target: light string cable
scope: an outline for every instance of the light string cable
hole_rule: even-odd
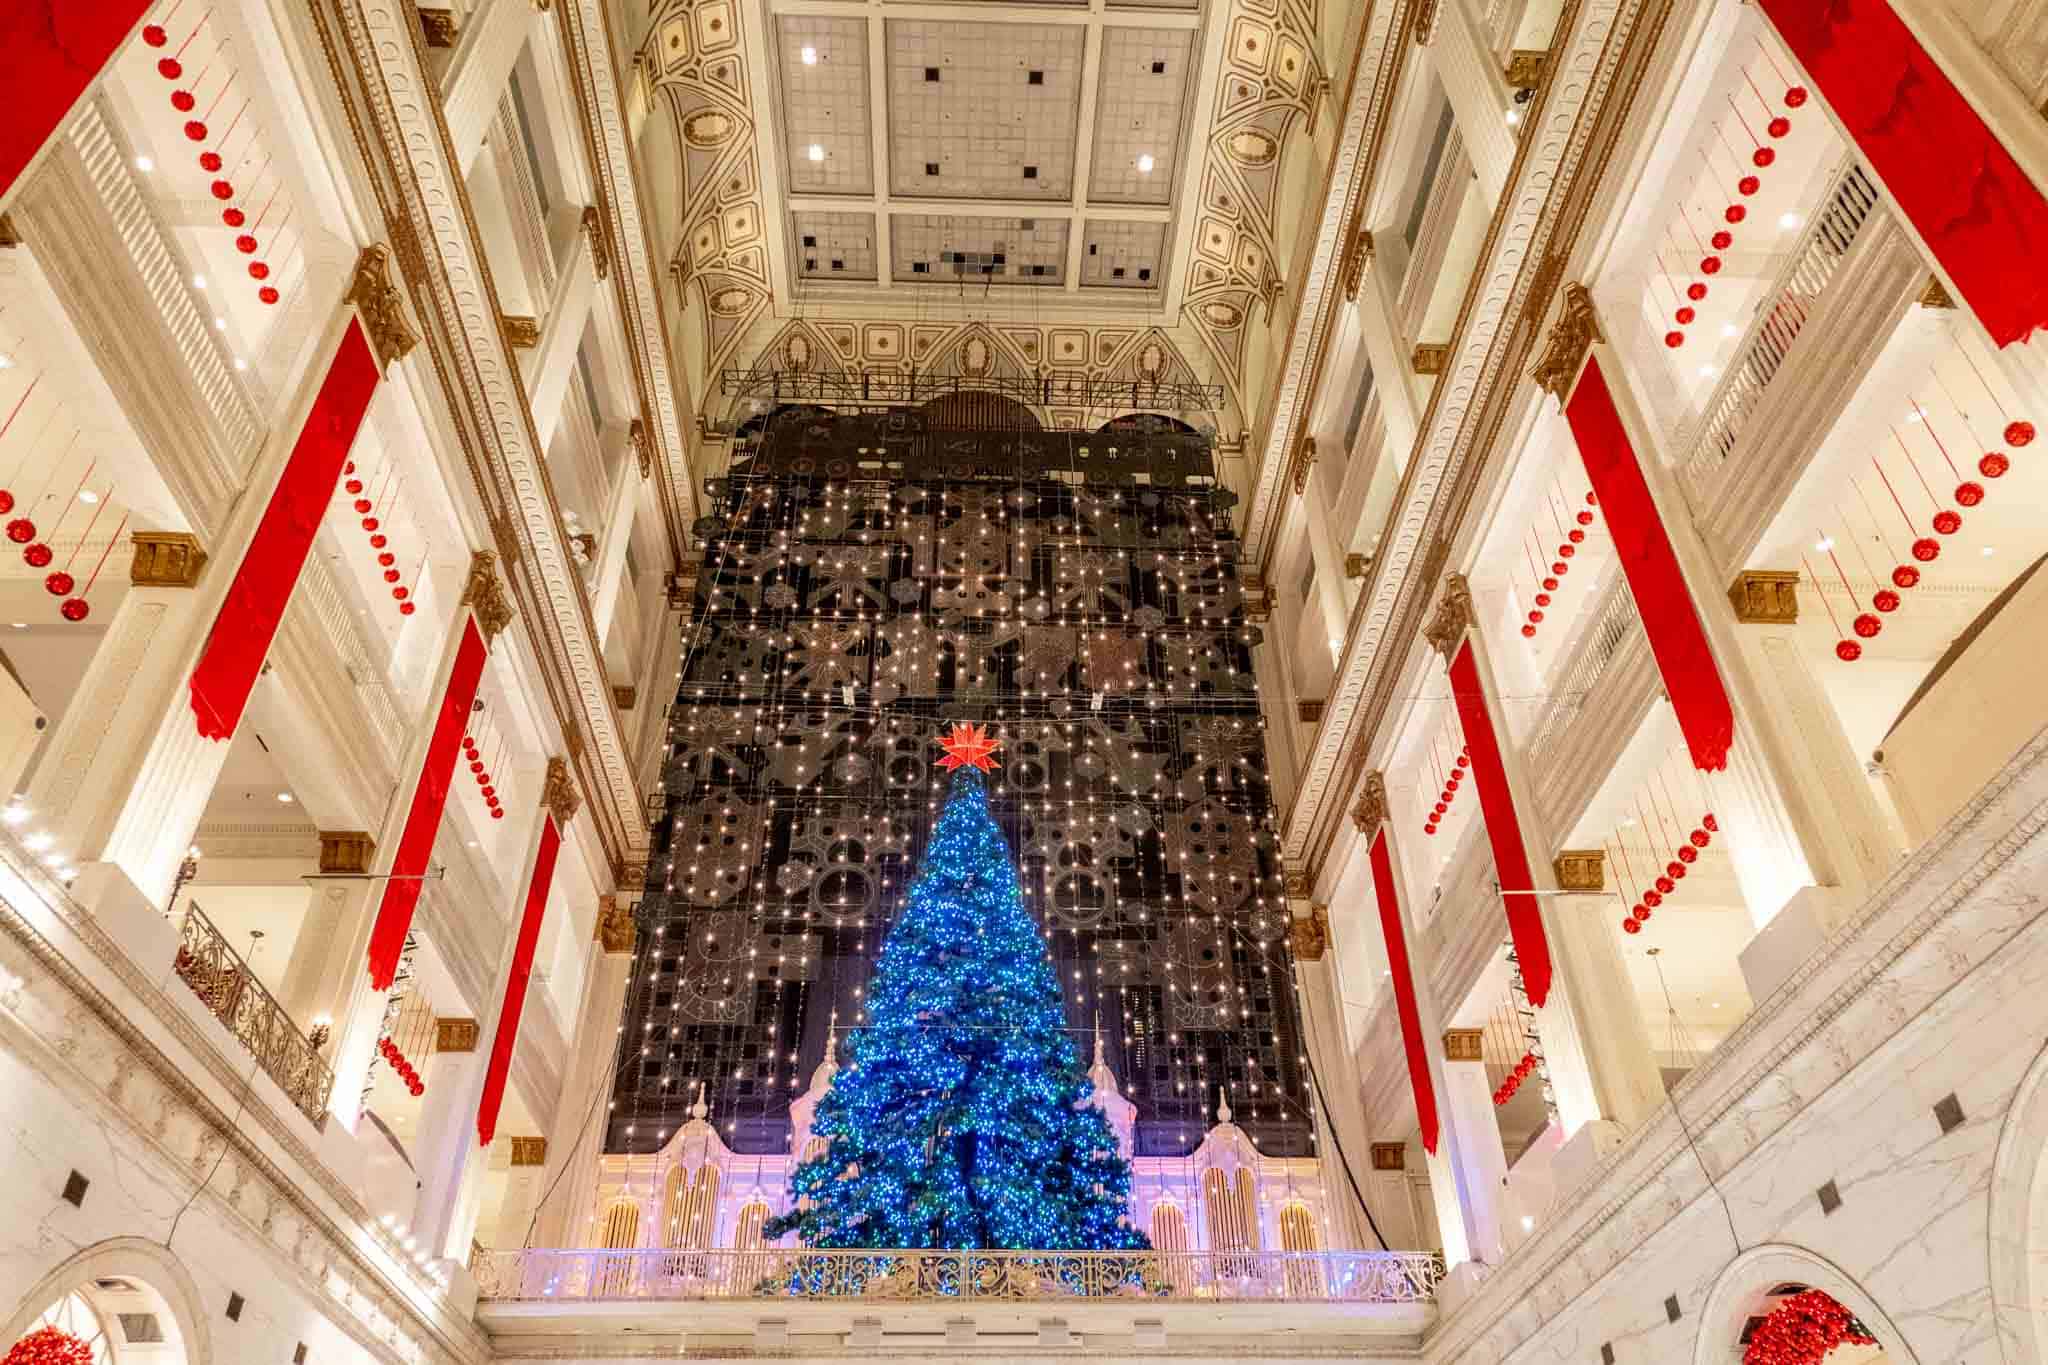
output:
[[[1736,1227],[1730,1203],[1704,1158],[1697,1141],[1683,1113],[1676,1093],[1668,1093],[1667,1099],[1674,1117],[1710,1188],[1721,1205],[1737,1256],[1745,1250],[1743,1241]],[[1659,980],[1660,990],[1673,1017],[1677,1012],[1658,956],[1652,955],[1651,960]]]

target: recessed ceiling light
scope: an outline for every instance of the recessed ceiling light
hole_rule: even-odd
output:
[[[78,495],[80,501],[90,505],[99,503],[100,495],[89,489],[81,489]]]
[[[1834,543],[1830,537],[1824,537],[1815,542],[1815,551],[1824,553],[1833,549]]]
[[[202,274],[195,274],[192,278],[192,284],[195,289],[204,290],[208,287],[206,277]]]
[[[821,144],[811,144],[808,149],[808,159],[813,162],[822,162],[825,158],[825,151]]]
[[[14,364],[13,358],[9,355],[4,353],[0,353],[0,370],[12,368]]]
[[[227,325],[227,321],[224,316],[216,315],[214,319],[214,325],[218,331],[225,331]]]
[[[293,804],[294,798],[290,792],[278,792],[275,799],[281,804]]]
[[[1505,119],[1506,123],[1512,126],[1518,124],[1520,120],[1519,112],[1515,109],[1511,107],[1505,111]]]
[[[1981,555],[1986,557],[1991,556],[1994,552],[1994,547],[1988,546],[1984,546],[1981,550]]]
[[[1801,222],[1799,215],[1790,211],[1780,216],[1779,223],[1780,227],[1787,230],[1797,228]]]
[[[134,158],[134,166],[137,171],[147,173],[154,170],[155,164],[152,158],[146,155],[139,155]]]
[[[800,56],[803,65],[812,66],[817,65],[818,57],[817,49],[811,46],[806,46],[801,49]]]
[[[246,371],[247,367],[247,363],[245,359],[240,357],[236,357],[233,362],[234,368],[238,371]]]
[[[1156,163],[1154,157],[1149,153],[1144,153],[1139,155],[1136,161],[1138,172],[1148,174],[1153,171]]]
[[[1724,323],[1721,328],[1721,335],[1725,338],[1731,338],[1737,335],[1738,331],[1737,327],[1732,323]]]

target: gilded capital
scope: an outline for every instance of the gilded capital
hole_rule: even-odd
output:
[[[423,35],[429,48],[448,49],[456,46],[458,35],[458,21],[452,10],[421,8],[419,14]]]
[[[1469,584],[1463,575],[1454,572],[1446,575],[1443,592],[1435,612],[1424,629],[1424,637],[1444,658],[1448,665],[1475,619]]]
[[[1389,811],[1387,788],[1383,774],[1376,770],[1365,773],[1362,793],[1352,812],[1354,827],[1362,834],[1370,836],[1387,822]]]
[[[1304,435],[1298,440],[1290,464],[1290,477],[1294,493],[1298,495],[1305,493],[1308,485],[1309,474],[1317,458],[1317,442],[1313,436]]]
[[[540,343],[540,326],[538,317],[530,315],[501,315],[501,324],[507,345],[516,349],[536,349]]]
[[[1505,79],[1510,88],[1518,90],[1533,89],[1540,85],[1547,70],[1549,55],[1547,50],[1516,49],[1511,51],[1504,69]]]
[[[1941,310],[1954,310],[1957,305],[1939,276],[1930,274],[1928,281],[1917,301],[1922,308]]]
[[[477,1051],[480,1039],[480,1029],[477,1019],[458,1017],[436,1017],[435,1022],[435,1051],[443,1053],[465,1053]]]
[[[652,476],[652,452],[648,429],[643,418],[635,418],[630,421],[628,435],[630,444],[633,450],[639,474],[644,479]]]
[[[1604,868],[1604,849],[1566,850],[1559,852],[1553,862],[1553,871],[1559,888],[1566,892],[1595,893],[1605,891]]]
[[[547,764],[541,802],[551,813],[558,826],[565,826],[577,813],[581,799],[566,761],[560,757],[550,757]]]
[[[1283,873],[1283,894],[1290,898],[1303,898],[1310,894],[1309,878],[1305,871],[1290,870]]]
[[[1371,1169],[1375,1171],[1391,1171],[1396,1172],[1405,1170],[1405,1143],[1397,1142],[1373,1142],[1371,1146]]]
[[[1483,1030],[1471,1028],[1450,1028],[1442,1035],[1446,1062],[1483,1062]]]
[[[513,610],[495,571],[496,557],[491,550],[475,550],[460,603],[473,609],[487,645],[506,628],[513,618]]]
[[[1358,553],[1347,553],[1344,562],[1344,570],[1346,578],[1351,580],[1362,579],[1368,574],[1372,561],[1369,556]]]
[[[615,895],[608,893],[599,896],[597,917],[594,929],[594,940],[601,944],[605,954],[632,953],[635,941],[635,925],[630,909],[619,905]]]
[[[1375,245],[1372,231],[1360,229],[1354,238],[1344,262],[1342,277],[1346,302],[1356,302],[1362,287],[1363,280],[1374,263],[1375,255]]]
[[[319,872],[323,875],[366,875],[370,872],[375,846],[372,836],[364,831],[320,831]]]
[[[511,1146],[510,1165],[514,1167],[537,1167],[546,1165],[547,1139],[542,1136],[513,1136],[509,1139]]]
[[[609,250],[603,227],[603,214],[595,204],[582,209],[579,225],[591,253],[594,273],[599,282],[609,278],[610,263]]]
[[[138,531],[130,534],[133,551],[130,568],[131,586],[192,588],[207,558],[197,538],[189,533]]]
[[[1325,710],[1325,701],[1321,699],[1298,699],[1296,703],[1297,719],[1300,723],[1313,725],[1321,723]]]
[[[1797,588],[1800,574],[1789,571],[1745,570],[1738,573],[1728,592],[1737,621],[1746,624],[1791,625],[1798,620]]]
[[[391,249],[381,244],[373,244],[364,248],[359,256],[346,300],[356,307],[369,341],[378,358],[380,371],[388,371],[390,365],[405,358],[419,340],[405,317],[403,294],[391,279]]]
[[[1297,960],[1313,962],[1322,960],[1329,943],[1329,928],[1326,905],[1316,904],[1311,906],[1308,916],[1295,916],[1289,922],[1289,942],[1293,955]]]
[[[1531,374],[1541,388],[1555,395],[1561,404],[1567,400],[1593,343],[1605,340],[1589,292],[1584,285],[1576,282],[1564,285],[1560,315],[1548,333],[1542,354]]]
[[[1423,376],[1439,376],[1447,369],[1449,348],[1448,344],[1419,343],[1413,348],[1411,363],[1415,374]]]

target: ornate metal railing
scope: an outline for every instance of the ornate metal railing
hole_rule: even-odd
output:
[[[309,1040],[195,903],[187,902],[181,925],[181,941],[174,964],[178,975],[255,1058],[265,1072],[309,1119],[317,1122],[326,1110],[334,1078],[332,1071]]]
[[[1584,709],[1590,695],[1625,640],[1640,628],[1640,617],[1625,579],[1616,573],[1595,619],[1589,622],[1570,661],[1552,689],[1550,703],[1541,714],[1525,748],[1531,768],[1538,767]]]
[[[867,1299],[879,1301],[957,1299],[1034,1300],[1080,1299],[1416,1303],[1432,1301],[1443,1272],[1437,1256],[1412,1252],[1096,1252],[836,1250],[654,1250],[541,1250],[478,1252],[470,1265],[482,1299],[504,1301]]]

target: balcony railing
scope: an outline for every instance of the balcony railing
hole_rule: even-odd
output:
[[[1626,581],[1617,573],[1594,620],[1589,622],[1567,667],[1552,691],[1552,700],[1540,716],[1525,748],[1531,768],[1540,767],[1554,744],[1558,742],[1583,710],[1589,697],[1626,639],[1640,628],[1640,617]]]
[[[307,1118],[316,1122],[325,1114],[334,1079],[332,1071],[309,1040],[195,903],[188,902],[181,925],[181,942],[175,960],[176,973],[257,1060],[266,1074],[284,1091]]]
[[[470,1266],[483,1300],[518,1301],[869,1299],[873,1300],[1036,1300],[1287,1301],[1404,1304],[1432,1301],[1443,1271],[1437,1256],[1416,1252],[1108,1252],[817,1250],[530,1250],[479,1253]]]

